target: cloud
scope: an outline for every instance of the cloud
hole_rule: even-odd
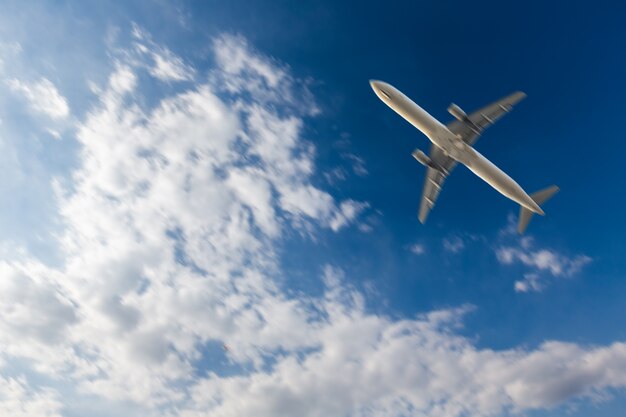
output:
[[[443,241],[443,246],[446,251],[453,253],[458,253],[464,249],[465,248],[465,244],[463,240],[459,237],[455,236],[456,237],[446,238]]]
[[[303,139],[303,126],[317,109],[309,92],[284,66],[257,52],[240,36],[223,35],[212,42],[217,62],[205,83],[195,82],[182,91],[151,90],[154,102],[145,99],[140,76],[160,77],[150,71],[150,55],[119,54],[106,84],[96,92],[97,101],[76,128],[80,166],[73,174],[71,187],[56,186],[59,212],[64,228],[57,241],[64,262],[51,267],[28,253],[1,263],[0,320],[0,362],[22,363],[35,378],[14,379],[0,366],[0,410],[9,415],[58,415],[94,397],[111,407],[131,403],[130,415],[191,416],[393,416],[421,414],[436,417],[485,416],[555,406],[569,399],[626,387],[626,345],[619,343],[599,348],[550,341],[535,349],[492,350],[476,347],[473,341],[456,334],[468,308],[440,310],[412,318],[396,319],[368,312],[366,297],[346,282],[342,268],[322,265],[322,295],[293,295],[281,287],[280,246],[294,230],[314,234],[322,227],[336,231],[356,221],[368,204],[350,199],[340,201],[315,185],[314,146]],[[57,396],[55,386],[72,395]],[[227,343],[228,351],[212,348]]]
[[[502,245],[496,248],[496,257],[499,262],[504,265],[511,265],[515,263],[520,263],[530,268],[531,272],[525,274],[523,280],[516,281],[515,286],[516,291],[522,292],[537,291],[542,291],[545,287],[545,280],[541,277],[546,274],[556,277],[572,277],[581,271],[584,266],[590,263],[592,259],[588,256],[584,255],[578,255],[573,257],[569,257],[549,249],[535,249],[533,240],[530,238],[522,238],[518,247]]]
[[[367,169],[365,161],[360,156],[347,152],[341,154],[342,158],[350,162],[353,172],[357,175],[361,177],[366,177],[369,173]]]
[[[49,378],[76,384],[77,390],[114,401],[130,401],[152,409],[171,407],[186,396],[183,388],[194,381],[194,367],[209,342],[229,341],[229,358],[240,366],[266,367],[267,354],[278,349],[296,350],[311,343],[307,306],[284,296],[276,287],[273,277],[278,274],[274,244],[286,226],[311,232],[317,227],[326,227],[336,231],[355,221],[367,204],[353,200],[337,201],[328,193],[312,185],[314,147],[301,138],[302,114],[311,115],[311,109],[282,98],[291,96],[298,81],[250,48],[243,39],[225,36],[216,41],[220,53],[234,53],[245,65],[238,69],[221,62],[211,73],[211,81],[172,95],[164,95],[150,108],[142,108],[136,99],[141,100],[138,78],[144,70],[158,79],[138,57],[117,58],[106,85],[97,89],[98,103],[76,127],[82,165],[73,173],[71,190],[57,186],[59,215],[65,228],[58,244],[65,260],[61,268],[50,268],[33,258],[2,264],[5,290],[0,302],[4,316],[0,341],[4,354],[24,360]],[[281,74],[277,84],[265,79],[276,72]],[[227,85],[228,101],[220,97]],[[245,62],[255,66],[248,72]]]
[[[348,175],[345,169],[341,167],[337,167],[326,171],[323,174],[326,180],[330,185],[334,185],[341,181],[347,180]]]
[[[33,391],[24,378],[4,378],[0,376],[0,414],[4,416],[21,417],[62,417],[62,405],[58,393],[50,389]]]
[[[230,92],[239,92],[244,91],[251,96],[261,105],[272,105],[272,103],[284,103],[303,114],[314,115],[320,114],[320,110],[307,86],[307,82],[297,81],[290,75],[288,67],[268,57],[255,52],[249,47],[246,39],[241,36],[223,36],[214,38],[213,45],[216,61],[225,76],[220,79],[223,88]]]
[[[511,264],[517,261],[540,271],[546,271],[555,276],[571,276],[579,272],[583,266],[590,262],[591,258],[585,255],[580,255],[573,258],[558,254],[557,252],[546,249],[542,249],[535,251],[525,251],[521,249],[509,247],[502,247],[497,250],[496,255],[499,261],[504,264]]]
[[[193,72],[183,63],[181,59],[176,57],[168,50],[165,50],[160,53],[155,52],[151,53],[154,60],[154,66],[150,69],[150,73],[155,77],[161,80],[171,80],[178,81],[191,80],[193,77]]]
[[[167,48],[155,43],[149,33],[145,32],[139,25],[133,24],[132,34],[135,39],[135,50],[138,54],[140,59],[138,64],[143,65],[141,58],[143,56],[147,57],[149,64],[147,67],[149,74],[155,78],[162,81],[193,81],[195,70],[184,62],[180,57],[176,55]]]
[[[498,239],[493,248],[496,258],[501,265],[509,266],[517,264],[523,265],[526,269],[522,279],[515,282],[514,287],[517,292],[541,292],[547,287],[551,278],[568,278],[577,275],[588,264],[592,262],[592,258],[583,254],[572,256],[565,254],[553,249],[539,247],[535,240],[532,236],[519,236],[516,230],[516,217],[509,216],[506,226],[499,231]]]
[[[541,280],[540,275],[533,273],[528,273],[524,275],[523,280],[519,280],[515,282],[514,287],[515,291],[520,292],[529,292],[533,291],[538,292],[542,291],[545,287]]]
[[[21,340],[33,338],[47,344],[54,344],[60,341],[69,326],[78,321],[72,304],[62,293],[58,286],[53,283],[57,280],[49,275],[59,275],[54,271],[48,270],[38,265],[10,264],[3,261],[0,265],[0,275],[2,279],[0,283],[0,325],[3,335],[18,336]],[[11,340],[5,340],[6,344]]]
[[[339,208],[330,222],[330,226],[332,230],[336,231],[340,229],[346,225],[354,221],[369,205],[368,203],[351,200],[346,200],[341,203]]]
[[[398,416],[412,414],[440,417],[467,416],[494,416],[509,412],[552,407],[571,397],[595,395],[599,390],[624,384],[623,370],[626,365],[626,344],[616,344],[603,348],[582,349],[574,344],[547,342],[534,351],[512,350],[504,351],[478,350],[468,340],[449,334],[448,324],[458,318],[462,311],[440,311],[415,320],[393,322],[385,318],[364,314],[358,303],[351,309],[342,308],[346,304],[335,297],[327,297],[324,303],[332,318],[321,330],[322,344],[320,349],[300,360],[293,356],[282,358],[270,372],[224,378],[213,375],[198,382],[191,393],[196,408],[188,416],[203,415],[204,410],[211,410],[209,415],[224,416],[243,416],[253,414],[264,417],[279,415],[320,416]],[[606,367],[611,362],[616,368]]]
[[[420,255],[425,253],[425,247],[423,244],[417,243],[410,246],[409,249],[411,252],[417,255]]]
[[[51,81],[46,78],[41,78],[38,82],[28,83],[16,79],[12,79],[7,81],[9,88],[14,91],[23,95],[33,110],[46,115],[53,119],[58,120],[68,118],[70,111],[66,98],[60,94],[57,88]]]

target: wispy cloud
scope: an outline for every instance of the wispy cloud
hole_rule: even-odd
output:
[[[462,238],[458,236],[453,236],[455,237],[444,238],[442,243],[445,250],[451,253],[458,253],[465,248],[465,243]]]
[[[45,78],[41,78],[40,80],[30,83],[14,79],[8,80],[7,85],[15,92],[22,94],[29,104],[32,109],[37,112],[48,116],[53,119],[63,119],[68,117],[70,113],[68,103],[65,97],[61,95],[55,85],[49,80]]]
[[[342,158],[350,162],[352,170],[355,174],[361,177],[366,177],[369,173],[366,167],[366,164],[363,158],[355,154],[347,152],[341,154]]]
[[[582,255],[568,256],[553,249],[543,248],[538,248],[533,238],[528,236],[518,238],[509,220],[509,226],[500,234],[501,238],[508,240],[514,238],[515,244],[500,242],[495,249],[495,254],[498,261],[503,265],[511,265],[520,263],[528,268],[529,272],[525,273],[523,279],[515,282],[515,290],[519,292],[541,291],[547,286],[546,275],[553,277],[571,277],[577,274],[588,264],[593,260],[590,256]]]
[[[272,105],[272,103],[282,103],[289,104],[289,108],[296,110],[302,115],[318,115],[320,111],[305,81],[297,80],[291,75],[287,66],[269,57],[256,53],[250,53],[242,52],[242,45],[250,51],[247,41],[243,36],[220,36],[213,40],[213,49],[217,63],[225,76],[221,78],[222,83],[221,87],[227,91],[237,93],[245,90],[249,94],[253,96],[255,101],[261,105]]]
[[[417,255],[421,255],[424,254],[426,249],[424,245],[420,243],[415,243],[409,247],[409,250],[413,253]]]
[[[503,264],[511,264],[515,262],[520,262],[539,271],[545,271],[554,276],[571,276],[577,273],[587,264],[591,261],[591,258],[585,255],[579,255],[572,258],[560,254],[555,251],[546,249],[532,250],[531,248],[527,249],[503,246],[497,249],[496,254],[498,260]]]
[[[346,225],[351,223],[370,205],[365,202],[360,202],[352,200],[346,200],[341,203],[333,218],[331,219],[330,226],[335,232],[340,229]]]
[[[194,77],[195,71],[191,66],[186,64],[183,59],[175,54],[166,47],[155,43],[149,33],[145,32],[138,24],[133,24],[132,34],[135,39],[135,49],[138,54],[146,57],[148,63],[147,68],[151,76],[162,81],[191,81]],[[145,64],[141,59],[136,63],[141,64]]]

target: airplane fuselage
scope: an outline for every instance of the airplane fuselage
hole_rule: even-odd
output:
[[[521,186],[503,171],[453,133],[444,125],[394,87],[381,81],[371,81],[372,87],[380,99],[397,113],[428,137],[431,142],[442,150],[446,155],[468,167],[473,172],[502,194],[524,207],[536,213],[543,215],[543,211],[531,197],[523,190]]]

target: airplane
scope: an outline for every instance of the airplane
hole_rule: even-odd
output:
[[[431,142],[430,157],[417,148],[412,152],[412,156],[423,165],[427,167],[427,173],[423,189],[418,217],[421,223],[425,222],[438,197],[445,180],[457,163],[461,163],[499,192],[520,205],[520,212],[518,224],[518,232],[523,235],[534,213],[544,215],[541,205],[559,191],[559,187],[553,185],[535,193],[528,195],[517,182],[473,148],[474,144],[486,128],[493,124],[504,115],[512,110],[515,105],[526,97],[525,93],[518,91],[468,115],[458,106],[452,102],[447,111],[456,118],[445,126],[397,89],[389,84],[378,80],[370,80],[370,85],[378,97],[388,106],[428,137]]]

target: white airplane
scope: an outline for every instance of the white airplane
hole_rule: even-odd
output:
[[[412,152],[413,157],[428,168],[420,205],[419,220],[424,223],[438,196],[444,181],[456,164],[460,162],[502,194],[520,205],[520,216],[518,224],[518,233],[524,233],[534,213],[545,215],[540,206],[560,189],[554,185],[533,194],[529,195],[510,177],[472,147],[484,130],[505,114],[512,110],[513,106],[527,96],[524,92],[516,92],[473,113],[468,116],[457,104],[451,104],[447,111],[456,118],[445,126],[390,84],[372,79],[370,85],[381,100],[429,138],[432,143],[429,157],[418,148]]]

